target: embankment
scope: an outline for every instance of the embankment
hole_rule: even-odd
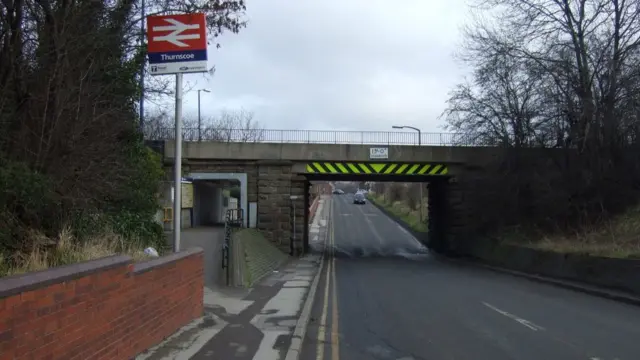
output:
[[[545,276],[563,280],[568,280],[577,282],[625,292],[636,295],[640,295],[640,260],[600,257],[574,253],[561,253],[543,250],[520,245],[502,244],[496,241],[478,241],[468,249],[465,255],[474,260],[491,265],[532,274]]]
[[[580,253],[560,252],[536,248],[532,246],[513,244],[506,244],[496,240],[479,240],[468,243],[461,255],[467,259],[498,267],[521,272],[596,286],[606,289],[622,291],[636,296],[640,295],[640,260],[633,258],[620,258],[601,256],[596,256]],[[374,197],[370,197],[371,202],[387,215],[394,219],[428,247],[428,234],[417,230],[390,208],[388,204],[381,203]]]

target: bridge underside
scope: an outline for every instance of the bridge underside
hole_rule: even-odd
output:
[[[386,182],[430,182],[436,179],[446,178],[442,176],[413,176],[391,175],[381,175],[377,174],[365,175],[339,174],[303,174],[309,181],[363,181]]]
[[[448,165],[440,163],[398,162],[311,162],[305,164],[303,174],[308,178],[313,180],[336,181],[363,180],[383,182],[424,182],[437,177],[445,177],[449,176],[449,169]]]
[[[310,181],[366,181],[389,182],[428,182],[428,224],[429,234],[427,239],[419,239],[426,242],[434,250],[445,251],[455,228],[457,209],[459,205],[458,196],[451,190],[456,187],[451,181],[454,177],[446,163],[397,162],[304,162],[298,163],[284,162],[242,161],[207,161],[187,159],[183,166],[185,176],[196,173],[200,176],[221,173],[246,174],[246,198],[240,201],[247,214],[256,218],[249,221],[266,234],[264,235],[284,251],[294,255],[299,255],[308,251],[309,193]],[[249,213],[249,208],[255,209]]]

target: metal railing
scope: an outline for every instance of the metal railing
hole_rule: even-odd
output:
[[[203,129],[199,132],[197,128],[183,128],[183,141],[191,142],[202,141],[259,143],[289,143],[340,144],[387,145],[417,145],[440,146],[492,146],[472,135],[459,133],[423,133],[419,136],[417,132],[365,131],[340,131],[318,130],[287,130],[265,129]],[[173,128],[159,128],[146,135],[146,140],[172,140],[176,137]]]
[[[234,229],[241,228],[243,223],[244,213],[243,209],[227,209],[225,216],[225,233],[224,242],[221,250],[222,252],[222,267],[225,271],[226,285],[229,286],[230,284],[231,266],[230,252],[233,245],[231,241],[233,232]]]

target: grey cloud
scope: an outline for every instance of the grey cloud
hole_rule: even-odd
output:
[[[255,0],[248,3],[249,26],[238,35],[227,35],[221,40],[222,49],[210,49],[210,62],[216,65],[216,74],[207,81],[198,75],[187,75],[188,79],[212,90],[212,94],[203,94],[203,113],[211,115],[221,108],[243,107],[254,111],[257,120],[269,128],[387,130],[393,123],[419,126],[426,131],[439,131],[437,117],[444,109],[447,92],[461,79],[462,71],[453,63],[452,54],[459,41],[458,29],[467,10],[462,0],[443,1],[405,0],[400,8],[390,8],[390,1],[366,0],[339,1],[335,0],[289,1],[282,0],[262,1]],[[185,107],[193,113],[197,102],[194,93],[188,93]]]

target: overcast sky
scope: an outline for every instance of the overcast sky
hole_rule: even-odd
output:
[[[461,40],[460,28],[467,19],[468,9],[465,0],[304,0],[247,0],[248,26],[238,34],[225,34],[220,39],[221,49],[209,49],[209,63],[216,66],[216,74],[207,78],[200,74],[185,75],[185,88],[193,89],[185,94],[185,111],[194,115],[197,111],[197,88],[208,88],[212,93],[202,93],[202,117],[214,115],[222,109],[246,109],[254,112],[255,118],[265,129],[285,129],[388,130],[393,125],[409,125],[418,127],[427,132],[441,132],[442,121],[437,119],[444,109],[448,91],[462,79],[464,69],[452,57]]]

